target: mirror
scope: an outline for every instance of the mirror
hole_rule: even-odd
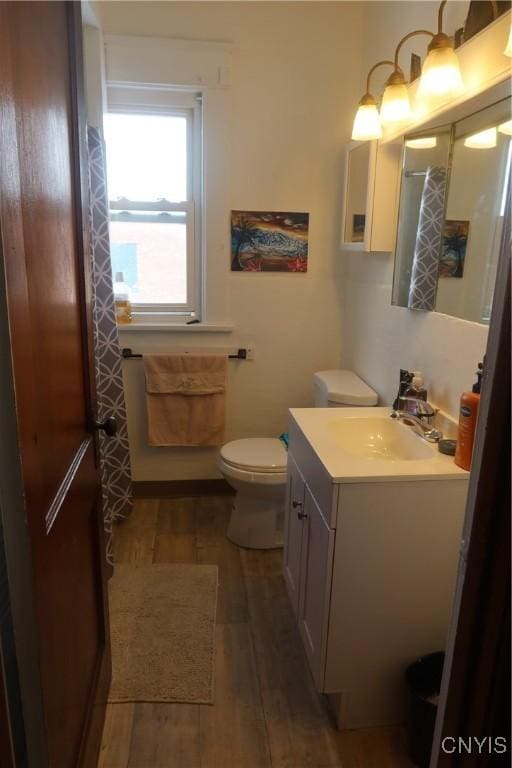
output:
[[[480,323],[489,323],[505,207],[506,190],[510,171],[512,122],[510,113],[511,99],[507,98],[449,126],[405,137],[392,300],[393,304],[413,309],[432,310]]]
[[[345,199],[346,203],[343,237],[344,243],[364,243],[366,216],[368,175],[370,155],[370,142],[365,143],[349,149],[347,153],[347,174]]]

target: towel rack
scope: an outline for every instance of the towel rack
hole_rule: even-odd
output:
[[[122,357],[125,359],[140,359],[144,356],[139,353],[133,353],[132,349],[124,347],[121,350]],[[227,359],[247,360],[247,348],[239,348],[236,354],[229,354]]]

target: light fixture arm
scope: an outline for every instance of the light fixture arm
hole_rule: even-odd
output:
[[[439,7],[438,12],[438,34],[443,34],[443,16],[444,10],[447,0],[442,0]],[[496,0],[489,0],[492,6],[493,16],[493,20],[496,20],[498,16],[498,8]]]
[[[370,84],[371,76],[375,70],[381,66],[386,65],[396,68],[396,66],[394,62],[390,60],[382,60],[375,64],[369,71],[367,76],[366,87],[366,95],[370,95]],[[399,71],[403,74],[403,73],[400,67],[398,67]]]
[[[399,42],[397,46],[395,51],[394,62],[395,70],[401,71],[399,65],[399,53],[403,44],[408,40],[413,37],[419,35],[427,35],[433,38],[435,34],[428,30],[419,29],[411,32],[404,36]]]

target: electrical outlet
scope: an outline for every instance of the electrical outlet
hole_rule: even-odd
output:
[[[248,360],[253,361],[255,358],[255,349],[252,347],[248,347],[246,348],[247,352],[247,355],[246,360]]]

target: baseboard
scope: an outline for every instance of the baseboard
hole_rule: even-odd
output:
[[[234,495],[234,491],[224,479],[205,479],[201,480],[148,481],[137,481],[133,483],[133,492],[134,498],[181,498],[201,496],[223,496]]]

